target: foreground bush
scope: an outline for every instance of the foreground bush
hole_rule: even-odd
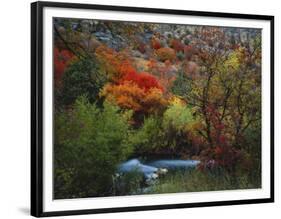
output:
[[[134,147],[138,153],[142,154],[151,153],[156,153],[158,152],[170,154],[176,154],[177,156],[181,156],[183,151],[187,152],[187,150],[190,150],[191,145],[188,138],[188,128],[193,125],[195,121],[193,117],[191,109],[184,105],[179,103],[172,103],[166,110],[163,114],[163,116],[150,116],[145,118],[143,124],[134,134],[132,142],[135,146]]]
[[[132,146],[128,143],[129,133],[129,128],[128,121],[131,116],[131,112],[120,113],[119,108],[109,103],[105,102],[102,109],[97,108],[95,104],[90,104],[85,97],[81,97],[75,103],[73,109],[59,113],[56,117],[55,126],[55,180],[55,199],[64,198],[86,197],[99,196],[105,196],[112,193],[112,177],[115,172],[117,166],[121,161],[125,160],[132,150]]]

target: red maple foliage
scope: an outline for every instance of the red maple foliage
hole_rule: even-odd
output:
[[[66,68],[69,61],[70,60],[72,59],[74,55],[68,50],[64,49],[60,50],[56,47],[54,49],[54,77],[56,85],[58,83],[59,83]]]
[[[240,149],[231,144],[231,138],[227,132],[228,127],[227,124],[224,124],[221,118],[221,114],[215,106],[210,104],[206,108],[206,115],[211,127],[210,135],[212,140],[213,146],[208,148],[204,149],[202,153],[203,157],[202,162],[199,166],[199,169],[202,170],[208,169],[210,170],[220,168],[222,168],[230,172],[233,172],[238,164],[242,162],[248,162],[244,155]],[[247,167],[251,164],[247,164]]]
[[[156,88],[162,91],[164,90],[156,78],[156,77],[146,72],[137,73],[134,69],[134,72],[132,69],[126,73],[121,82],[122,83],[125,81],[130,81],[134,83],[146,91],[150,90],[152,88]]]

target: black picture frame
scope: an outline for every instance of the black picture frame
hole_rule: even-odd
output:
[[[37,217],[70,215],[89,214],[117,212],[139,211],[150,210],[185,208],[216,206],[231,205],[250,204],[274,202],[274,17],[265,15],[241,14],[215,12],[193,11],[177,10],[150,8],[144,8],[117,6],[112,6],[85,4],[50,2],[35,2],[31,4],[31,215]],[[271,139],[270,152],[270,198],[242,200],[235,200],[208,202],[172,204],[166,205],[159,205],[127,207],[92,209],[44,212],[43,207],[43,119],[43,67],[43,8],[48,7],[75,9],[84,9],[107,10],[116,12],[120,11],[127,12],[136,12],[160,14],[185,15],[194,16],[214,17],[223,18],[238,18],[254,20],[265,20],[270,22],[270,68],[271,72],[270,91],[270,105],[271,116],[270,127],[271,131],[270,135]]]

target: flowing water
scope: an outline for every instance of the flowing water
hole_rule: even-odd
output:
[[[142,162],[138,159],[132,159],[120,164],[118,167],[118,174],[119,174],[127,173],[135,171],[143,174],[144,178],[147,180],[155,179],[159,177],[160,175],[164,175],[169,172],[171,171],[180,170],[185,170],[196,167],[200,162],[200,161],[196,160],[192,160],[170,159],[163,159],[144,161]]]

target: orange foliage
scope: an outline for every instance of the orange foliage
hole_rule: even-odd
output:
[[[127,73],[135,71],[134,67],[131,65],[131,61],[126,53],[127,52],[117,52],[110,48],[104,45],[100,45],[96,50],[95,53],[98,60],[105,71],[108,75],[113,81],[117,81],[121,79]]]
[[[143,111],[147,113],[157,113],[162,112],[164,108],[168,105],[168,101],[164,98],[163,93],[160,89],[154,88],[152,88],[146,95],[143,100]]]
[[[146,91],[152,88],[156,88],[164,92],[164,89],[155,76],[146,72],[138,73],[135,69],[131,63],[132,63],[127,54],[123,52],[117,52],[109,48],[104,45],[97,47],[95,54],[96,53],[97,58],[112,81],[118,84],[121,84],[127,81],[133,82],[138,86]],[[168,63],[170,59],[175,59],[170,55],[171,51],[175,57],[174,51],[170,48],[164,48],[157,50],[163,51],[165,54],[162,56],[167,56]],[[167,55],[165,52],[167,49]]]
[[[136,112],[149,113],[159,112],[161,110],[167,105],[167,101],[164,99],[162,91],[156,88],[152,88],[147,92],[134,83],[129,81],[125,81],[124,83],[118,85],[110,84],[106,85],[103,89],[100,95],[106,97],[106,99],[117,104],[122,108],[131,109]]]
[[[115,85],[111,84],[107,84],[103,89],[101,93],[101,96],[105,96],[110,102],[114,102],[120,106],[121,107],[127,109],[131,109],[135,111],[140,111],[142,108],[141,103],[144,97],[145,97],[145,93],[143,89],[139,88],[137,85],[130,82],[124,82],[123,84]]]
[[[176,53],[174,49],[166,47],[165,48],[161,48],[156,51],[156,53],[159,59],[164,62],[164,61],[168,60],[170,61],[174,61],[176,57]]]
[[[103,45],[97,48],[95,53],[96,53],[97,58],[104,68],[105,72],[110,75],[108,76],[112,79],[112,83],[107,84],[103,89],[100,94],[101,96],[106,97],[107,100],[114,102],[122,108],[127,109],[131,109],[135,112],[140,112],[145,114],[150,113],[155,113],[159,112],[167,105],[167,101],[164,97],[163,93],[164,89],[159,82],[155,76],[146,72],[140,72],[139,74],[131,64],[131,61],[127,55],[121,52],[117,52]]]

